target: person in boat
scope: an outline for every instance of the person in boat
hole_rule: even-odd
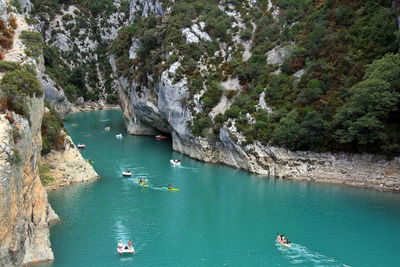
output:
[[[289,243],[287,243],[291,241],[288,239],[283,235],[279,236],[282,238],[280,239],[282,243],[286,244],[290,244]]]
[[[141,185],[145,185],[145,180],[141,178],[139,180],[139,184]]]
[[[132,247],[132,242],[130,239],[128,242],[128,248],[131,249]]]
[[[170,183],[168,186],[168,190],[172,190],[173,189]]]
[[[122,240],[119,240],[117,247],[120,249],[122,249],[124,246],[122,242]]]

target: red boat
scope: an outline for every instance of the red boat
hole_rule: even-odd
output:
[[[156,135],[155,138],[158,139],[167,139],[167,136],[160,135]]]

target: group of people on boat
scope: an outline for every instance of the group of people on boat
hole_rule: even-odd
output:
[[[128,245],[123,244],[121,239],[120,241],[119,239],[119,242],[117,246],[119,249],[131,249],[133,247],[132,242],[130,239],[127,244]]]
[[[133,254],[134,252],[134,250],[133,245],[131,240],[129,240],[127,244],[122,243],[122,239],[121,241],[120,239],[117,245],[117,252],[121,255],[127,253]]]
[[[291,241],[287,238],[286,238],[284,234],[280,234],[280,236],[278,233],[277,240],[278,242],[282,244],[290,245],[291,243]]]

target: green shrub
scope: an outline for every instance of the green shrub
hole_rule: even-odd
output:
[[[65,135],[63,131],[64,124],[61,118],[54,110],[50,108],[50,112],[45,113],[43,117],[41,132],[42,132],[42,149],[41,154],[44,155],[49,153],[53,150],[59,151],[63,149],[65,140]],[[47,107],[51,107],[47,104],[46,105]]]
[[[20,36],[23,42],[26,46],[27,47],[26,52],[27,56],[37,57],[41,55],[42,55],[43,51],[44,44],[42,35],[40,33],[36,32],[26,31],[25,30],[21,32],[21,36]]]
[[[49,175],[49,170],[50,172],[51,166],[47,163],[42,163],[40,164],[39,165],[39,176],[42,183],[45,186],[49,184],[54,181],[54,178]]]
[[[212,125],[212,122],[208,115],[204,114],[197,114],[192,123],[191,131],[193,135],[205,137],[207,134]]]
[[[19,68],[19,64],[15,62],[7,61],[5,61],[1,60],[0,63],[0,72],[14,71],[15,70]]]
[[[17,165],[21,163],[22,159],[20,153],[18,149],[12,149],[12,152],[9,158],[9,162],[12,164],[13,164]]]
[[[32,97],[34,96],[39,97],[43,95],[43,89],[40,84],[35,75],[28,71],[20,70],[14,70],[6,73],[0,83],[0,87],[3,92],[9,97],[13,97],[17,96],[24,97]]]
[[[114,105],[119,103],[119,100],[118,95],[114,94],[108,94],[106,98],[107,103],[110,104],[114,104]]]

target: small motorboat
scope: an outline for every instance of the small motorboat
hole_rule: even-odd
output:
[[[86,145],[84,144],[78,144],[77,147],[78,149],[82,149],[86,148]]]
[[[291,247],[291,243],[290,240],[286,239],[282,240],[281,235],[278,235],[277,240],[277,242],[281,245],[289,248]]]
[[[105,127],[106,132],[107,131],[110,131],[110,127]]]
[[[123,174],[122,175],[127,177],[132,176],[132,172],[130,171],[125,171],[121,173]]]
[[[160,135],[156,135],[155,138],[160,140],[163,139],[167,139],[167,136]]]
[[[120,138],[118,139],[122,138],[122,134],[118,134],[114,136],[116,136],[116,138]]]
[[[180,160],[176,159],[172,159],[171,158],[170,163],[175,166],[180,166],[181,164]]]

